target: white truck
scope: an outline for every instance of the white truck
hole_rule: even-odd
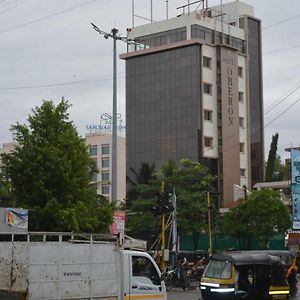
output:
[[[89,300],[145,300],[167,300],[165,284],[161,277],[161,273],[155,262],[150,255],[142,251],[132,250],[132,248],[139,248],[136,240],[127,240],[123,238],[114,240],[108,239],[97,239],[93,236],[75,236],[71,234],[55,233],[29,233],[23,236],[10,234],[9,239],[7,235],[1,235],[0,248],[0,300],[7,300]]]

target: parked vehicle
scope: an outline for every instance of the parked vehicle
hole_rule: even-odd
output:
[[[213,255],[201,279],[201,293],[204,300],[235,300],[239,299],[256,300],[270,300],[277,299],[288,300],[290,291],[286,278],[286,274],[285,265],[280,257],[272,255],[266,252],[249,252],[246,253],[240,252],[230,252],[220,255]]]
[[[183,289],[183,290],[187,290],[189,288],[190,284],[190,278],[192,273],[190,269],[188,269],[187,265],[179,265],[167,271],[165,275],[165,281],[166,289],[167,291],[171,291],[174,287],[179,287]]]
[[[91,299],[95,300],[106,299],[114,300],[149,299],[160,299],[167,300],[165,285],[161,278],[161,273],[158,267],[150,255],[142,251],[132,250],[127,248],[139,248],[140,243],[132,239],[121,239],[101,238],[92,235],[76,236],[69,234],[58,234],[44,233],[43,235],[30,233],[22,238],[16,234],[11,236],[9,241],[2,241],[0,248],[0,299],[44,300],[55,299],[66,300]]]

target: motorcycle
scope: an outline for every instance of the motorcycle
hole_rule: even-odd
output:
[[[173,287],[180,287],[185,291],[187,290],[190,285],[191,270],[188,270],[179,266],[174,267],[176,268],[167,271],[165,275],[165,281],[166,289],[167,291],[171,291]]]

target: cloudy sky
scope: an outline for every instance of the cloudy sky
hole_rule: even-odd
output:
[[[114,27],[118,28],[121,35],[126,35],[126,29],[132,25],[131,0],[0,0],[0,144],[12,141],[10,126],[18,121],[24,123],[33,107],[41,105],[43,99],[50,99],[57,103],[63,95],[72,104],[71,117],[81,135],[86,133],[85,124],[97,124],[102,113],[112,113],[112,40],[106,40],[91,28],[90,22],[94,23],[101,29],[108,32]],[[300,100],[300,61],[299,57],[300,45],[300,0],[243,0],[255,8],[255,16],[263,20],[263,58],[266,156],[269,149],[272,134],[279,133],[279,154],[286,158],[285,147],[300,145],[299,124]],[[118,60],[118,111],[125,117],[124,61]],[[146,18],[150,16],[150,0],[135,0],[135,13]],[[153,0],[153,19],[158,21],[165,17],[165,0]],[[169,17],[176,17],[176,7],[187,3],[187,0],[169,0]],[[126,45],[119,41],[118,46],[118,54],[126,51]],[[209,0],[209,6],[220,4],[219,0]],[[135,18],[136,25],[146,22],[140,18]]]

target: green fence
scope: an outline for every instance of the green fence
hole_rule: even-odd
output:
[[[230,249],[233,250],[261,250],[266,249],[265,245],[257,239],[244,240],[240,241],[240,246],[237,239],[235,238],[215,234],[212,239],[213,245],[213,253],[219,252]],[[196,243],[195,244],[193,236],[188,236],[188,235],[180,237],[180,250],[185,251],[204,250],[208,250],[209,246],[209,241],[207,235],[199,235]],[[273,250],[285,250],[285,240],[284,235],[277,235],[270,239],[268,245],[268,249]]]

